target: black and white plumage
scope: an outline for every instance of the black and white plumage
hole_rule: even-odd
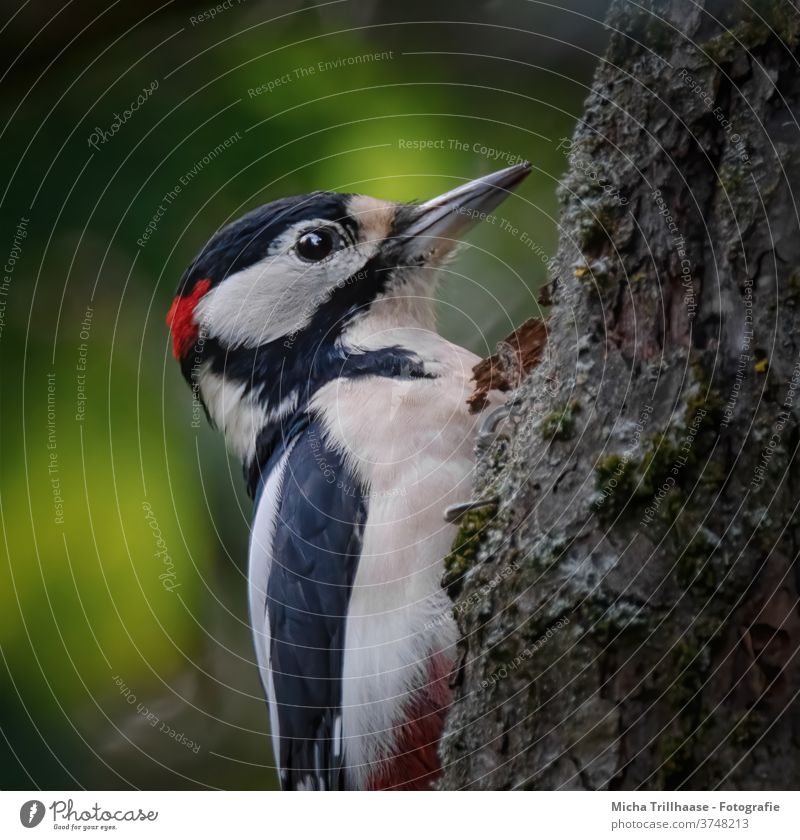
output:
[[[274,754],[284,789],[429,788],[438,771],[437,743],[449,700],[448,678],[457,636],[448,600],[440,585],[442,560],[454,538],[454,526],[443,521],[443,509],[470,496],[475,433],[480,417],[467,409],[476,357],[436,333],[433,306],[437,271],[474,220],[494,208],[531,169],[524,164],[469,183],[422,205],[395,204],[363,196],[319,193],[277,201],[253,211],[216,234],[185,273],[168,318],[175,355],[209,415],[242,460],[255,503],[249,562],[249,606],[258,663],[268,702]]]
[[[271,691],[280,702],[276,709],[276,754],[283,787],[339,789],[344,786],[341,730],[342,674],[347,606],[360,554],[366,511],[365,500],[357,478],[350,473],[336,452],[323,444],[321,425],[310,421],[295,431],[287,449],[279,486],[274,493],[276,503],[265,526],[273,538],[260,545],[260,531],[255,531],[252,552],[254,565],[269,566],[265,601],[259,588],[254,589],[251,620],[256,635],[260,626],[264,627],[263,642],[270,639],[269,656],[264,668],[271,672]],[[339,476],[353,483],[356,493],[343,493],[318,466],[322,457]],[[266,643],[258,646],[260,655],[266,654]]]

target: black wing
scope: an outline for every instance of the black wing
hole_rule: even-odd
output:
[[[281,489],[267,591],[272,681],[279,725],[278,758],[282,788],[342,789],[344,753],[341,736],[342,669],[347,606],[361,550],[362,531],[366,516],[365,495],[356,477],[347,469],[338,453],[324,443],[320,424],[312,421],[298,436],[289,455]]]

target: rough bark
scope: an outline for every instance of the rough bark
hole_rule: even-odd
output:
[[[499,497],[498,510],[468,515],[447,566],[463,640],[454,706],[442,744],[443,788],[633,789],[800,788],[800,612],[798,608],[798,420],[800,413],[800,226],[793,188],[800,182],[800,134],[798,126],[800,18],[788,2],[649,2],[616,2],[609,16],[612,38],[573,138],[562,193],[561,237],[551,274],[549,342],[541,363],[514,394],[514,411],[495,442],[480,454],[477,495]]]

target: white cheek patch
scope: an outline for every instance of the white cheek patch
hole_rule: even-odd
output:
[[[366,243],[342,249],[320,263],[311,263],[301,260],[293,250],[294,243],[302,232],[316,225],[330,224],[320,220],[296,225],[273,244],[272,253],[259,262],[228,277],[205,295],[195,310],[195,319],[208,336],[218,339],[227,347],[254,347],[294,334],[308,324],[314,312],[338,286],[344,286],[377,251],[378,242]]]
[[[254,456],[259,432],[266,426],[291,416],[297,408],[299,399],[297,390],[287,393],[280,403],[268,409],[260,398],[259,388],[248,391],[245,383],[230,380],[211,370],[212,362],[205,363],[195,376],[200,396],[215,426],[223,432],[229,450],[240,458],[245,465],[250,464]]]
[[[266,411],[256,398],[253,392],[245,393],[246,387],[244,383],[233,383],[210,370],[210,363],[207,363],[197,376],[201,396],[213,421],[223,433],[229,449],[245,463],[249,463],[254,454],[258,432],[265,426],[269,418]]]

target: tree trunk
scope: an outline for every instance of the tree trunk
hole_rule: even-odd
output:
[[[551,266],[552,309],[544,358],[515,393],[511,417],[480,457],[476,495],[499,497],[497,511],[469,513],[446,567],[463,639],[454,705],[442,744],[444,788],[633,789],[800,788],[800,628],[797,513],[800,485],[796,462],[800,411],[800,226],[793,188],[800,183],[800,134],[798,127],[800,17],[788,2],[649,1],[615,3],[610,13],[611,41],[572,141],[561,143],[569,168],[562,184],[561,244]]]

